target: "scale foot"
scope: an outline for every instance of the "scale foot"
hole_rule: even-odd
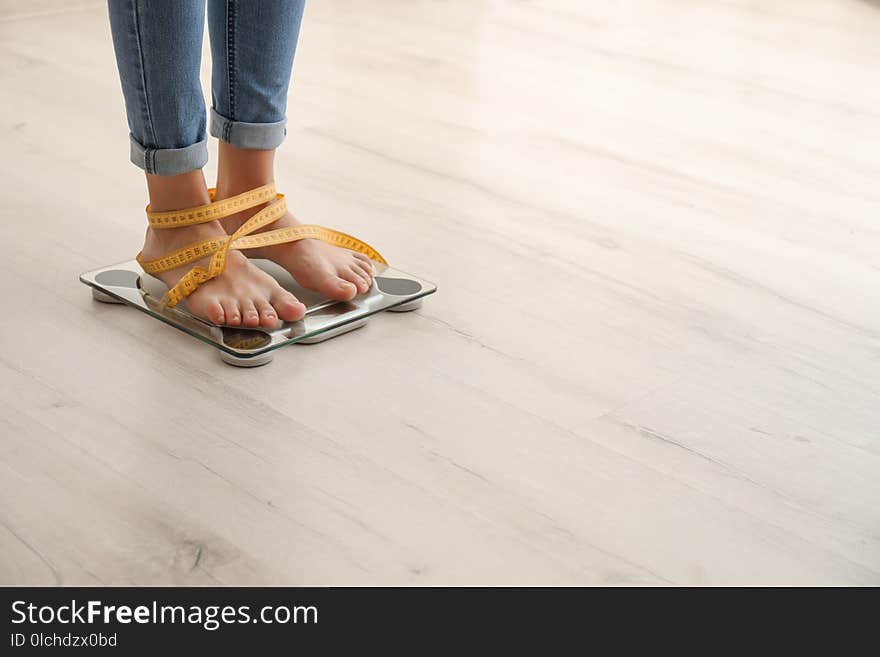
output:
[[[388,312],[409,312],[417,309],[421,307],[424,299],[420,298],[415,300],[396,306],[388,308]]]
[[[105,293],[94,287],[91,288],[93,298],[98,301],[103,303],[116,304],[122,304],[123,302],[116,298]]]
[[[258,367],[270,363],[274,357],[274,353],[265,353],[251,357],[239,357],[224,351],[220,351],[221,360],[226,364],[237,367]]]

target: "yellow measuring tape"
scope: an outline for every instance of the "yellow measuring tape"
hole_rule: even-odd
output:
[[[214,202],[215,189],[209,190],[212,203],[178,211],[152,212],[147,205],[146,210],[150,226],[155,229],[169,229],[209,222],[264,203],[271,203],[255,214],[231,235],[212,238],[192,243],[154,260],[146,261],[139,253],[137,260],[146,273],[153,274],[165,272],[211,255],[208,268],[194,267],[166,292],[162,303],[171,308],[191,294],[202,284],[221,274],[225,268],[227,254],[230,249],[247,249],[264,247],[306,239],[318,239],[333,245],[361,253],[381,265],[387,265],[387,261],[373,247],[353,236],[325,227],[311,224],[287,227],[258,233],[253,232],[269,225],[286,214],[287,208],[283,195],[276,193],[275,185],[272,183],[226,199]]]

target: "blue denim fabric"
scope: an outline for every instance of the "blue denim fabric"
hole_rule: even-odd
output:
[[[207,162],[205,101],[199,77],[205,17],[205,0],[108,0],[111,30],[131,134],[131,161],[149,173],[175,175],[201,168]],[[285,135],[287,93],[305,0],[274,0],[268,3],[251,0],[208,0],[208,20],[212,57],[212,91],[211,134],[240,148],[271,149],[280,145]]]

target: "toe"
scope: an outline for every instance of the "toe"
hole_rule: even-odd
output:
[[[207,312],[205,314],[209,320],[218,325],[225,323],[225,314],[223,308],[219,302],[214,301],[209,304],[207,308]]]
[[[242,316],[242,321],[243,325],[250,328],[254,328],[260,326],[260,316],[253,302],[250,299],[239,302]]]
[[[355,259],[351,265],[355,272],[357,273],[365,279],[368,287],[371,285],[373,276],[373,270],[372,266],[369,262],[365,263],[359,259]]]
[[[237,300],[233,299],[221,301],[225,315],[225,324],[232,326],[237,326],[241,324],[241,314]]]
[[[292,294],[286,291],[282,291],[271,299],[271,303],[278,313],[279,317],[285,321],[297,321],[305,315],[306,307]]]
[[[223,325],[226,319],[224,310],[218,299],[212,295],[201,290],[197,294],[187,297],[185,308],[194,315],[217,325]]]
[[[320,292],[329,298],[343,301],[347,301],[351,299],[356,295],[358,291],[355,284],[342,278],[330,275],[326,278],[319,288]]]
[[[255,300],[255,305],[260,317],[260,325],[266,328],[273,329],[277,327],[278,323],[278,316],[273,306],[266,300]]]
[[[370,285],[366,276],[361,269],[354,265],[350,266],[350,275],[345,278],[354,283],[357,287],[359,293],[363,294],[369,289]]]
[[[354,251],[354,256],[356,260],[364,265],[368,270],[372,270],[372,262],[369,257],[363,254]]]

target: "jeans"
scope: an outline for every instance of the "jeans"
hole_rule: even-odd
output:
[[[130,132],[132,162],[149,173],[168,176],[200,169],[207,161],[205,102],[199,75],[205,18],[205,0],[108,0],[111,30]],[[286,99],[305,0],[207,0],[207,12],[212,58],[212,101],[210,134],[238,148],[273,149],[280,145],[286,133]]]

